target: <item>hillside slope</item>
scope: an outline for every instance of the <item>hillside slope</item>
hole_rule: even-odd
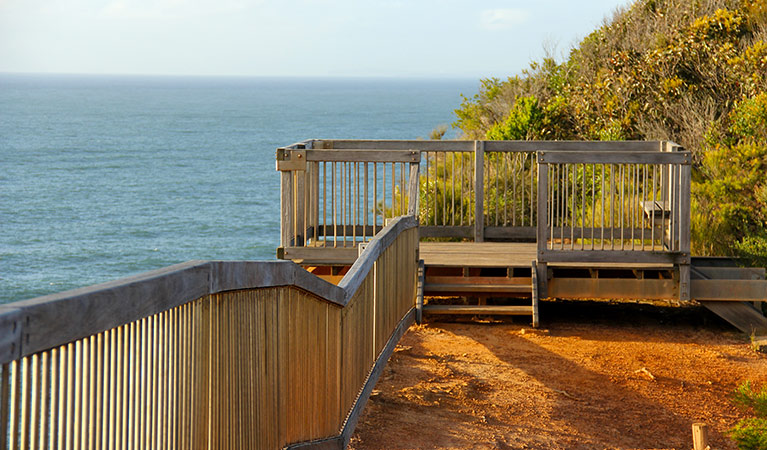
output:
[[[658,139],[672,140],[694,152],[693,247],[696,254],[738,254],[762,265],[767,262],[767,0],[640,0],[621,9],[571,51],[563,63],[549,57],[533,63],[527,71],[503,81],[496,79],[482,79],[480,92],[472,98],[466,98],[456,111],[457,119],[454,124],[468,139],[572,139],[595,140]]]

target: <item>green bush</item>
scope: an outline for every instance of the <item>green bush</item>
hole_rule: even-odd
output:
[[[737,425],[730,430],[730,435],[737,444],[740,450],[767,450],[767,388],[763,387],[758,391],[754,389],[748,380],[736,389],[733,400],[738,406],[752,411],[756,417],[741,420]]]
[[[502,81],[496,78],[483,80],[478,95],[465,99],[456,112],[455,126],[469,139],[572,139],[595,140],[658,139],[675,141],[693,152],[692,246],[695,254],[742,255],[755,262],[762,256],[767,233],[767,19],[767,0],[698,0],[691,2],[668,0],[638,0],[616,12],[605,24],[587,36],[560,63],[550,56],[534,63],[519,75]]]

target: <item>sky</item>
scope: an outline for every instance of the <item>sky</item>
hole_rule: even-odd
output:
[[[560,57],[628,0],[526,0],[77,0],[0,0],[0,72],[33,73],[121,74],[221,76],[296,76],[502,78],[519,73],[548,49]]]

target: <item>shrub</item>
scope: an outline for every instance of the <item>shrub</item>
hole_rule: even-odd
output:
[[[730,435],[741,450],[767,450],[767,388],[763,387],[757,392],[747,380],[736,389],[733,400],[736,404],[745,409],[751,410],[756,417],[741,420],[737,425],[730,430]]]

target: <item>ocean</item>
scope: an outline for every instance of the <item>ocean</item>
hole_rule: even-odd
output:
[[[461,94],[472,96],[477,90],[478,80],[141,77],[129,76],[20,75],[0,74],[0,304],[99,283],[193,259],[254,260],[274,259],[279,237],[279,176],[274,167],[275,148],[309,138],[412,139],[428,136],[433,127],[455,121],[453,110],[461,104]],[[455,137],[454,129],[445,137]]]

